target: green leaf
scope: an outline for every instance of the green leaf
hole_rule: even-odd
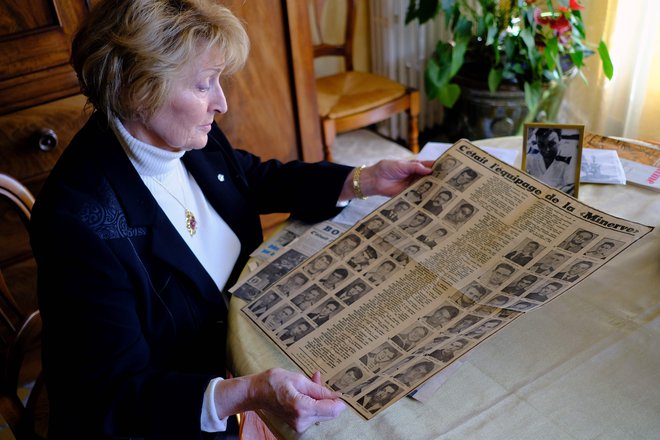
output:
[[[458,0],[442,0],[442,7],[444,10],[448,10],[454,8],[454,6],[457,1]]]
[[[586,34],[585,28],[584,27],[584,23],[582,19],[581,13],[578,9],[578,11],[573,11],[574,18],[573,23],[575,30],[574,34],[576,33],[578,34],[573,36],[580,38],[585,38]]]
[[[489,72],[488,79],[488,83],[490,92],[493,93],[496,91],[500,84],[502,79],[503,73],[501,69],[492,68]]]
[[[416,0],[409,0],[408,6],[406,11],[405,22],[406,25],[410,23],[412,21],[417,17],[417,11]]]
[[[472,35],[472,29],[473,23],[463,16],[460,16],[456,25],[454,33],[454,38],[467,38],[469,39]]]
[[[559,44],[556,37],[551,37],[546,42],[545,50],[542,52],[545,57],[545,61],[548,66],[548,70],[555,70],[558,64],[557,59],[559,55]]]
[[[520,32],[520,36],[523,40],[525,42],[525,46],[527,46],[527,49],[533,49],[536,47],[536,43],[534,41],[534,35],[532,34],[532,30],[529,28],[525,28]]]
[[[578,69],[582,68],[584,64],[583,60],[584,56],[584,52],[582,51],[577,51],[569,54],[570,57],[572,62]]]
[[[487,33],[487,29],[486,18],[485,16],[482,16],[478,17],[476,29],[477,31],[477,35],[483,35]]]
[[[464,56],[472,35],[472,23],[464,17],[462,15],[458,20],[454,35],[454,46],[449,46],[451,53],[451,59],[448,80],[456,74],[464,64]]]
[[[436,80],[437,76],[436,74],[437,64],[434,60],[429,60],[426,64],[426,69],[424,69],[424,90],[426,90],[426,95],[431,99],[436,99],[438,96],[438,84]]]
[[[420,23],[423,23],[432,19],[437,15],[439,4],[438,0],[420,0],[420,7],[419,11]]]
[[[559,53],[559,48],[558,39],[557,37],[553,37],[546,40],[546,46],[545,51],[549,51],[552,57],[556,57]]]
[[[444,42],[438,42],[435,53],[438,65],[436,75],[437,81],[439,85],[443,85],[449,82],[454,75],[452,71],[454,60],[454,56],[455,48],[448,43]]]
[[[515,72],[515,73],[520,75],[524,75],[526,72],[525,68],[519,63],[517,63],[511,66],[511,71]]]
[[[439,8],[439,0],[419,0],[419,6],[417,7],[417,0],[411,0],[408,7],[406,15],[406,24],[415,19],[413,18],[418,18],[420,25],[432,19],[437,15]]]
[[[438,99],[445,107],[449,108],[453,108],[460,95],[460,87],[455,84],[447,84],[439,89]]]
[[[525,82],[524,87],[525,97],[525,101],[527,106],[529,110],[529,115],[533,117],[536,115],[541,99],[541,93],[542,87],[540,81],[536,81],[532,83]]]
[[[451,74],[452,46],[444,42],[438,42],[435,53],[429,59],[426,65],[425,72],[425,87],[427,96],[432,99],[439,98],[442,88],[448,84],[452,75]]]
[[[430,99],[434,99],[438,97],[439,86],[438,82],[440,67],[435,57],[430,57],[426,65],[424,78],[425,82],[425,90],[427,95]]]
[[[456,75],[464,63],[464,56],[467,49],[469,39],[461,39],[456,41],[452,51],[451,63],[450,72],[450,78]]]
[[[509,38],[507,37],[504,41],[504,51],[507,58],[512,58],[515,50],[515,42],[513,38]]]
[[[486,45],[491,45],[495,42],[495,38],[497,34],[498,30],[496,21],[495,17],[491,14],[488,14],[487,19],[487,24],[488,28],[486,41]]]
[[[547,51],[544,51],[544,56],[547,67],[547,69],[552,70],[556,69],[555,61],[550,52],[550,51],[545,50]]]
[[[558,45],[558,40],[555,36],[546,41],[546,46],[544,51],[544,55],[548,70],[555,70],[556,66],[557,66],[556,61],[558,54],[559,50]]]
[[[613,65],[607,47],[603,41],[601,40],[598,47],[598,52],[600,56],[602,63],[604,73],[607,78],[611,81],[613,74]]]

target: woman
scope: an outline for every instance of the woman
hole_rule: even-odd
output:
[[[335,393],[321,386],[318,372],[311,379],[279,368],[240,378],[226,378],[224,345],[227,317],[227,288],[235,282],[249,255],[262,242],[259,213],[286,211],[308,221],[318,221],[338,213],[337,203],[350,200],[359,189],[366,195],[393,195],[430,170],[422,163],[386,161],[365,169],[354,188],[352,168],[326,163],[317,164],[264,162],[245,152],[233,150],[213,119],[228,109],[219,79],[243,65],[250,45],[240,21],[213,0],[115,0],[97,2],[73,42],[72,61],[85,95],[96,110],[59,160],[34,207],[31,239],[39,273],[39,300],[44,324],[43,365],[51,403],[50,437],[73,439],[132,437],[196,439],[204,432],[224,432],[228,416],[245,410],[262,409],[275,414],[298,431],[337,416],[345,407]]]

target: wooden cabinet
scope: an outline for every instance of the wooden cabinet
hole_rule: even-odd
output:
[[[80,95],[75,73],[69,64],[71,39],[75,30],[88,11],[87,3],[82,0],[3,0],[0,4],[0,116],[0,172],[8,174],[22,181],[36,195],[46,177],[64,148],[87,118],[83,111],[85,100]],[[19,218],[5,205],[0,204],[0,268],[19,304],[27,311],[36,308],[35,287],[35,269],[26,232]]]
[[[87,12],[87,6],[83,0],[10,0],[4,0],[0,5],[0,102],[0,114],[4,114],[75,94],[79,91],[75,75],[68,63],[70,55],[70,41],[78,25]]]

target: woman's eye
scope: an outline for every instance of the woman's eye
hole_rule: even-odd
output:
[[[210,87],[206,85],[198,85],[197,88],[199,91],[204,92],[208,91]]]

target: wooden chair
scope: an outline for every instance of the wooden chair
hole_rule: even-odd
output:
[[[389,118],[404,111],[408,114],[408,139],[409,147],[413,153],[419,152],[418,137],[419,91],[409,88],[397,82],[375,74],[355,71],[353,67],[353,42],[356,20],[356,0],[346,0],[346,22],[344,42],[340,44],[327,44],[323,42],[321,21],[326,0],[308,0],[311,19],[321,42],[313,46],[314,58],[329,56],[343,56],[345,69],[342,73],[316,78],[317,103],[321,120],[324,152],[326,160],[332,160],[332,151],[337,133],[364,127]]]
[[[17,440],[45,439],[47,434],[47,400],[45,387],[41,377],[41,363],[40,356],[42,323],[39,310],[24,311],[11,292],[5,277],[0,267],[0,348],[2,359],[0,366],[0,413]],[[3,210],[2,223],[15,219],[9,215],[12,211],[18,215],[23,225],[27,227],[34,199],[30,191],[15,179],[5,174],[0,174],[0,199],[13,210]],[[25,392],[29,393],[27,397],[20,398]]]

